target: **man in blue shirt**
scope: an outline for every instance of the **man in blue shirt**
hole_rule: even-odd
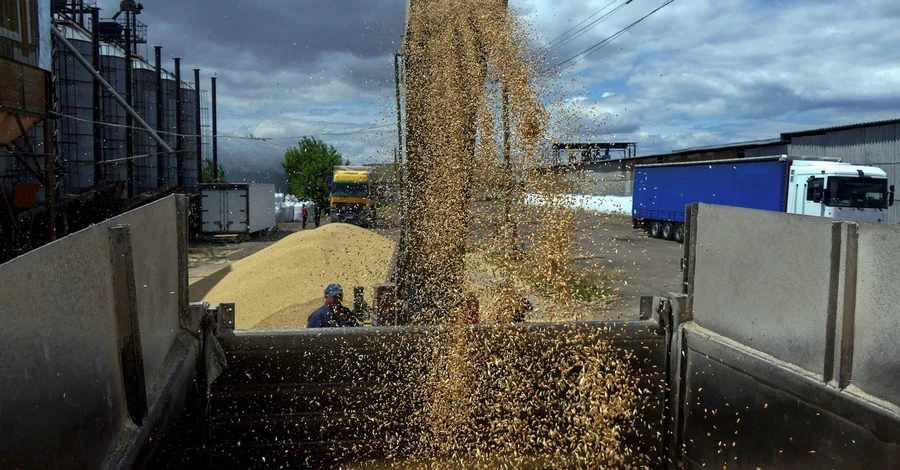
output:
[[[351,311],[342,305],[343,292],[340,284],[329,284],[324,291],[325,299],[324,305],[315,310],[309,317],[307,328],[347,327],[360,326],[358,320],[353,316]]]

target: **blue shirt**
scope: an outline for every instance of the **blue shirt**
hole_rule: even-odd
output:
[[[309,315],[307,328],[349,327],[359,326],[357,321],[352,316],[352,312],[347,308],[343,306],[339,307],[341,310],[343,318],[335,314],[327,304],[324,304]]]

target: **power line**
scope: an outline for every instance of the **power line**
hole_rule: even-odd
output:
[[[569,44],[579,37],[583,35],[588,31],[592,29],[622,9],[633,0],[629,0],[612,10],[579,30],[563,42],[551,47],[550,50],[557,49]],[[615,2],[614,0],[610,5]]]
[[[325,132],[319,132],[297,136],[275,137],[254,137],[220,134],[213,136],[209,135],[183,134],[156,130],[157,134],[175,137],[186,137],[190,138],[201,137],[214,137],[247,140],[289,140],[300,139],[312,135],[330,135],[334,136],[349,135],[360,133],[383,128],[393,127],[393,124],[386,124],[345,131]],[[51,114],[73,120],[92,124],[97,123],[105,126],[143,131],[148,132],[146,128],[134,126],[128,126],[120,124],[100,121],[99,122],[65,114],[54,111],[49,111]]]
[[[558,64],[557,67],[561,67],[568,62],[572,62],[570,66],[574,65],[608,44],[623,34],[642,21],[666,6],[674,2],[674,0],[667,0],[667,1],[646,15],[612,35],[581,52]]]
[[[552,49],[554,46],[554,42],[561,40],[565,37],[571,32],[595,16],[599,14],[607,8],[619,0],[613,0],[602,8],[577,24],[573,26],[555,38],[550,41],[551,47]]]

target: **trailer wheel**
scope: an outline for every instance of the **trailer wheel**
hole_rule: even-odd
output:
[[[670,222],[665,222],[662,226],[661,238],[668,240],[672,240],[674,233],[674,225]]]
[[[675,224],[674,235],[674,241],[678,242],[679,243],[683,243],[684,241],[684,225],[680,223]]]
[[[662,224],[658,221],[652,221],[648,228],[648,233],[650,237],[655,238],[660,238],[661,236]]]

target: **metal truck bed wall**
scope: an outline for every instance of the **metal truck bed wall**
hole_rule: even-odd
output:
[[[672,369],[680,380],[675,389],[670,457],[690,468],[818,468],[900,469],[900,348],[896,347],[900,326],[895,317],[900,296],[896,279],[900,259],[893,255],[900,244],[900,229],[876,224],[845,222],[695,203],[690,212],[686,278],[688,308],[694,319],[677,330],[672,348],[684,352]]]
[[[198,343],[183,327],[189,321],[182,307],[187,305],[186,200],[181,196],[170,196],[39,248],[0,266],[0,358],[0,468],[133,468],[159,441],[159,430],[185,407],[193,382]]]
[[[671,164],[643,165],[635,167],[632,213],[634,219],[667,221],[684,223],[685,205],[697,202],[783,212],[786,199],[786,184],[788,161],[776,157],[772,158],[746,159],[708,162],[695,162]]]
[[[213,383],[210,407],[211,460],[213,468],[316,468],[350,459],[383,457],[387,450],[401,453],[417,438],[418,428],[405,419],[415,406],[410,390],[415,384],[411,379],[418,376],[415,361],[410,361],[422,336],[430,334],[429,330],[406,327],[376,327],[370,328],[268,331],[240,331],[220,336],[228,359],[228,369]],[[659,465],[663,458],[663,427],[666,338],[656,322],[639,321],[630,323],[532,324],[526,326],[529,347],[539,348],[541,341],[563,346],[557,351],[561,358],[569,348],[577,348],[593,334],[611,341],[614,346],[633,353],[632,366],[642,378],[644,386],[652,390],[641,416],[642,425],[630,430],[627,443],[635,452],[649,455],[650,462],[638,461],[638,465]],[[474,341],[494,355],[492,335],[503,334],[495,328],[480,326],[471,331]]]

